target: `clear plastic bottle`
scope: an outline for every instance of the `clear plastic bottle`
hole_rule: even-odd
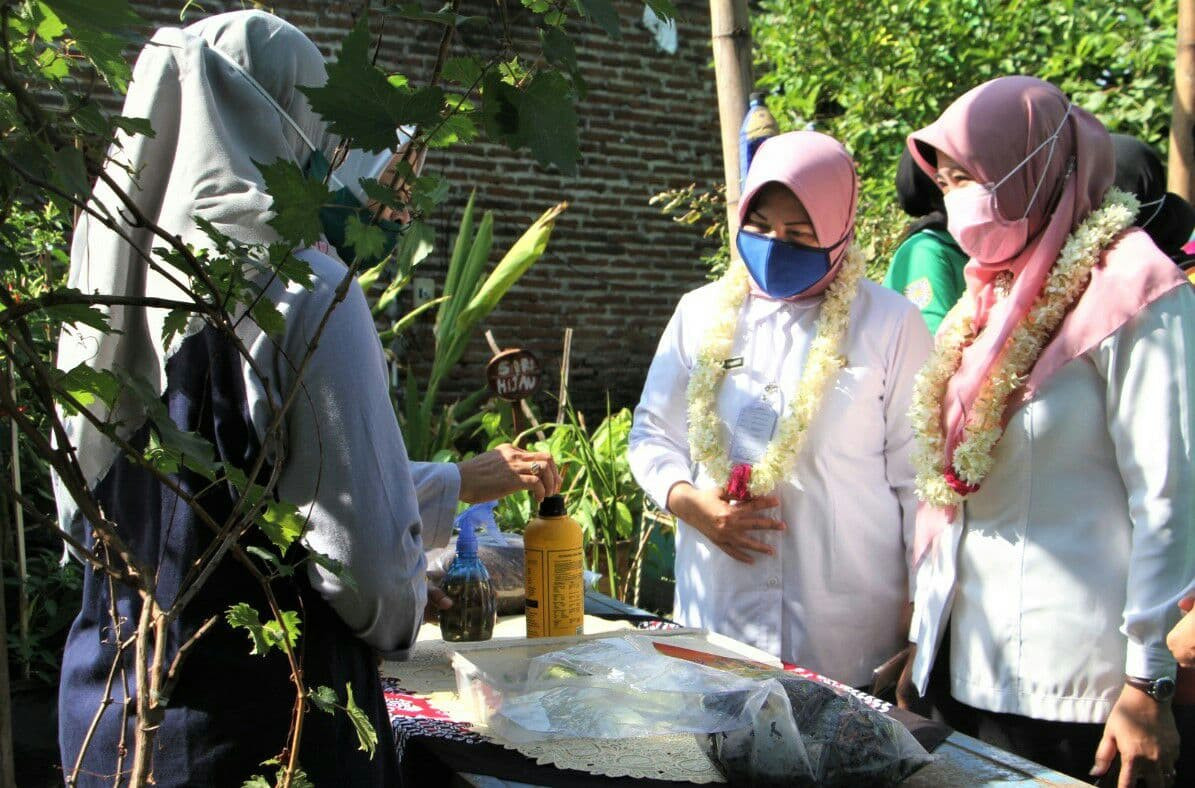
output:
[[[744,182],[751,161],[760,145],[767,139],[779,133],[778,124],[765,103],[763,93],[755,92],[750,94],[749,106],[740,128],[740,185]]]
[[[488,640],[492,637],[497,608],[495,594],[488,572],[478,556],[473,517],[462,517],[459,521],[460,532],[458,536],[456,555],[442,580],[442,590],[452,601],[451,607],[438,613],[443,640],[453,642]]]

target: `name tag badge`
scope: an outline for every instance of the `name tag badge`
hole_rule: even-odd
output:
[[[755,464],[761,460],[776,430],[779,418],[778,403],[778,390],[776,386],[768,385],[762,395],[740,412],[735,424],[729,453],[732,464]]]
[[[727,358],[722,363],[723,369],[727,371],[740,368],[744,366],[744,358],[740,355],[735,357]]]

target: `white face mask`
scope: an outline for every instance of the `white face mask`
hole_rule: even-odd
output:
[[[964,252],[981,264],[995,265],[1005,262],[1023,250],[1028,241],[1029,224],[1027,218],[1039,194],[1043,181],[1038,182],[1022,216],[1015,220],[1005,219],[998,210],[997,189],[1045,148],[1049,146],[1049,154],[1043,172],[1048,169],[1055,151],[1057,139],[1064,127],[1073,105],[1068,105],[1067,111],[1057,129],[1025,158],[996,183],[973,183],[950,191],[943,196],[946,209],[948,230]]]

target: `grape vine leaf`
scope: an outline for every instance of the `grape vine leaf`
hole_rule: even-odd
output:
[[[513,149],[527,148],[542,165],[554,165],[567,175],[575,174],[579,153],[577,122],[571,86],[559,72],[538,72],[523,89],[506,83],[495,73],[487,74],[483,96],[483,116],[487,135],[492,139],[503,141]]]
[[[309,100],[312,108],[328,123],[332,132],[353,141],[354,146],[376,152],[394,148],[397,142],[396,128],[403,125],[430,125],[439,120],[444,94],[440,87],[430,87],[414,90],[392,80],[372,63],[369,34],[365,15],[345,39],[337,60],[327,65],[328,80],[320,87],[299,87]]]
[[[262,174],[268,191],[273,199],[272,207],[275,214],[268,222],[283,238],[297,245],[310,246],[319,240],[321,228],[319,210],[330,197],[329,189],[319,180],[306,177],[295,163],[281,159],[269,164],[255,163]]]
[[[123,54],[124,47],[134,38],[132,31],[147,24],[132,8],[127,0],[40,0],[40,10],[51,13],[68,28],[79,49],[94,65],[107,82],[120,93],[126,92],[132,69]],[[48,25],[53,25],[47,14]]]

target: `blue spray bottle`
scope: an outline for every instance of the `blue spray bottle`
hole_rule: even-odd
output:
[[[438,613],[443,640],[452,642],[489,640],[492,636],[496,617],[496,598],[488,572],[478,556],[476,525],[492,517],[492,506],[484,505],[468,509],[457,518],[459,530],[455,556],[442,581],[442,590],[452,601],[451,607]]]

